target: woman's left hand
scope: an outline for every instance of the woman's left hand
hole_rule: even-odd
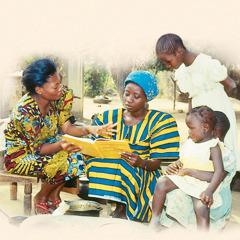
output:
[[[144,160],[142,160],[139,156],[139,155],[133,153],[127,152],[123,152],[125,153],[121,153],[120,156],[120,157],[126,161],[131,165],[135,167],[141,167],[142,164]]]
[[[63,140],[60,140],[60,144],[62,149],[68,152],[70,152],[74,153],[78,152],[82,150],[82,147],[81,146],[77,146],[72,143],[68,143],[65,139],[61,139]]]
[[[111,121],[110,123],[104,125],[98,126],[90,126],[86,127],[86,128],[90,134],[92,134],[96,136],[97,138],[98,136],[99,135],[107,135],[112,136],[119,131],[115,129],[112,129],[117,126],[117,123],[114,123],[114,125]]]

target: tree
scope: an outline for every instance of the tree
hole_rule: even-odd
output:
[[[105,83],[109,75],[106,65],[103,63],[96,60],[92,60],[90,61],[85,61],[84,64],[84,92],[85,96],[93,97],[104,94],[104,89]]]
[[[162,71],[167,69],[165,64],[158,60],[156,56],[152,56],[147,60],[143,61],[135,62],[132,60],[125,61],[121,61],[121,63],[121,64],[116,64],[111,66],[111,72],[118,92],[121,99],[122,100],[124,89],[124,82],[129,73],[134,70],[143,70],[150,71],[153,75],[157,75],[158,71]],[[124,62],[124,64],[122,64],[122,62]]]

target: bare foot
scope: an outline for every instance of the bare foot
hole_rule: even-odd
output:
[[[154,229],[152,229],[156,232],[159,232],[165,229],[167,229],[159,223],[160,224],[155,225]]]
[[[126,205],[124,204],[119,204],[118,202],[116,209],[109,215],[112,216],[114,218],[116,218],[127,219],[126,214]]]
[[[166,229],[163,225],[161,225],[159,221],[157,219],[153,219],[149,224],[149,226],[153,231],[158,232],[163,230]]]

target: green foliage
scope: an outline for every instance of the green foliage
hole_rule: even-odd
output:
[[[169,95],[168,90],[169,92],[169,85],[168,81],[169,77],[168,78],[168,73],[170,73],[170,69],[167,68],[165,64],[158,59],[154,54],[149,60],[139,63],[136,64],[133,68],[133,70],[144,70],[149,72],[155,76],[158,82],[159,92],[158,98],[159,97],[165,97],[165,98]]]
[[[30,63],[38,59],[40,57],[36,55],[32,55],[30,56],[22,57],[19,61],[18,65],[17,67],[19,71],[21,71],[25,69]]]
[[[109,77],[109,73],[106,66],[102,63],[100,63],[96,61],[85,61],[84,64],[84,92],[85,96],[94,97],[98,95],[103,95],[104,93],[105,88],[105,84],[107,80]]]
[[[159,82],[162,79],[159,79],[158,73],[165,70],[168,70],[165,64],[158,60],[154,52],[146,61],[146,59],[136,62],[129,62],[128,64],[117,66],[112,67],[111,70],[114,81],[117,88],[118,93],[121,99],[124,91],[124,81],[125,79],[131,71],[139,70],[143,70],[148,71],[156,77]]]
[[[158,75],[156,74],[160,71],[169,70],[164,63],[159,60],[156,56],[152,56],[149,60],[135,64],[133,68],[133,70],[145,70],[150,72],[154,75]]]

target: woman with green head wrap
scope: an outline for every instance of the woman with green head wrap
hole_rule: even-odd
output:
[[[136,220],[148,222],[151,218],[151,210],[148,203],[153,194],[157,179],[163,174],[160,165],[162,160],[178,160],[179,138],[176,121],[170,114],[155,110],[147,110],[146,105],[147,101],[150,101],[158,95],[157,80],[153,75],[145,71],[134,71],[127,76],[124,85],[125,88],[123,98],[124,104],[124,108],[106,111],[96,117],[95,125],[102,125],[111,122],[117,123],[116,129],[117,133],[113,136],[98,136],[120,140],[125,140],[128,142],[132,152],[125,152],[120,154],[118,159],[99,159],[93,158],[86,161],[86,172],[89,179],[89,196],[92,197],[110,200],[117,202],[116,210],[112,214],[113,217],[127,218],[131,220]]]

